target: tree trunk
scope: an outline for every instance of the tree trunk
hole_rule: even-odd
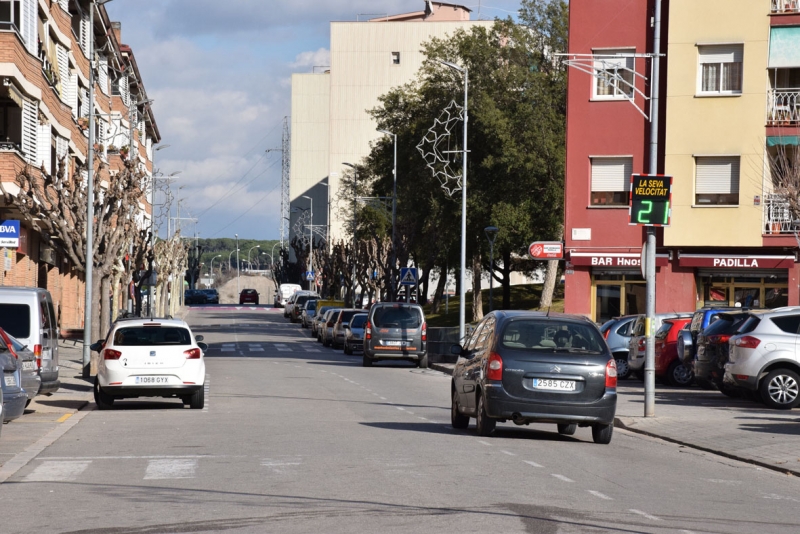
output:
[[[431,307],[431,314],[439,314],[439,309],[444,291],[446,282],[446,277],[447,273],[443,270],[440,270],[439,277],[437,285]]]
[[[89,341],[91,343],[101,338],[100,329],[100,318],[99,307],[101,291],[101,275],[98,269],[93,269],[92,280],[92,300],[93,304],[91,317],[84,319],[90,321],[91,327]],[[96,375],[98,366],[98,353],[91,351],[90,375]]]
[[[160,310],[162,311],[164,317],[172,315],[171,314],[168,308],[169,306],[169,282],[166,281],[166,277],[165,280],[162,284],[162,290]],[[164,276],[168,276],[166,272]]]
[[[547,262],[547,266],[539,309],[543,309],[551,308],[555,288],[557,280],[558,268],[559,260],[552,260]]]
[[[473,256],[472,266],[473,272],[473,305],[472,322],[477,322],[483,319],[483,308],[481,286],[482,267],[481,264],[481,254],[479,252]]]
[[[111,320],[111,301],[110,297],[111,285],[111,276],[104,276],[101,283],[100,326],[100,337],[104,339],[107,335],[110,328]]]

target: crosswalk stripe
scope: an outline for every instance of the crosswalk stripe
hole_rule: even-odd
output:
[[[198,459],[155,459],[149,461],[144,478],[146,480],[181,479],[194,478],[198,463]]]
[[[38,466],[30,474],[25,477],[24,482],[37,482],[68,481],[75,480],[82,472],[86,470],[92,461],[44,461]]]

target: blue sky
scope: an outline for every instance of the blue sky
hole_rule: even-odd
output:
[[[361,13],[392,14],[422,10],[424,0],[115,0],[105,5],[112,19],[122,22],[122,41],[133,48],[162,137],[170,147],[158,152],[155,166],[165,174],[182,171],[171,187],[175,196],[183,199],[181,217],[188,213],[200,220],[197,226],[184,222],[183,234],[198,232],[201,238],[240,236],[255,239],[278,238],[280,170],[280,152],[265,153],[266,149],[280,147],[282,118],[290,113],[291,73],[310,72],[314,65],[329,65],[329,22],[333,20],[356,20]],[[519,7],[519,0],[492,0],[486,1],[468,0],[464,3],[483,19],[513,15]]]

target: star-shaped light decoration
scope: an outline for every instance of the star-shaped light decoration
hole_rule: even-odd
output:
[[[463,121],[463,108],[454,101],[452,101],[442,112],[417,146],[417,148],[431,170],[434,177],[438,179],[442,188],[451,198],[456,191],[462,190],[462,173],[455,173],[450,167],[450,147],[452,130],[458,121]]]

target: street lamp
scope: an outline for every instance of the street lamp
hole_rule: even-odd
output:
[[[94,157],[94,88],[95,82],[92,64],[94,53],[94,14],[95,6],[101,6],[112,0],[95,0],[89,3],[89,34],[88,56],[90,60],[89,115],[87,190],[86,222],[85,281],[84,332],[83,336],[84,340],[82,356],[83,369],[81,374],[85,379],[90,376],[92,334],[91,327],[93,312],[92,285],[93,254],[94,184],[93,177]]]
[[[493,258],[493,248],[496,237],[499,231],[498,227],[492,226],[487,226],[484,230],[490,245],[490,292],[489,311],[491,312],[493,309],[493,273],[494,269]]]
[[[232,255],[235,251],[236,252],[238,253],[238,249],[234,250],[232,250],[229,254],[228,268],[230,271],[230,264],[232,260]],[[238,260],[237,261],[238,263]]]
[[[309,281],[309,291],[312,291],[314,286],[314,280],[313,273],[314,275],[313,256],[313,200],[310,196],[302,195],[301,197],[309,200],[310,204],[310,223],[309,228],[310,234],[309,257],[309,272],[312,273],[312,277]]]
[[[461,67],[450,62],[438,60],[440,63],[462,74],[464,78],[463,132],[462,183],[462,211],[460,265],[460,283],[459,294],[460,298],[459,311],[459,338],[463,343],[465,335],[465,299],[466,295],[465,284],[466,259],[467,207],[467,160],[468,152],[467,145],[468,111],[468,69],[465,67]]]
[[[396,218],[397,196],[397,135],[387,130],[378,130],[378,132],[391,136],[393,139],[394,161],[393,168],[393,185],[392,208],[392,245],[391,282],[391,300],[394,301],[396,293],[395,273],[396,265]]]
[[[352,279],[352,305],[355,309],[356,287],[356,250],[357,228],[357,193],[356,189],[357,177],[357,167],[351,163],[343,162],[342,164],[353,169],[354,173],[353,186],[353,249],[352,254],[353,258]]]
[[[260,245],[255,245],[257,246],[251,247],[248,251],[248,259],[247,261],[249,265],[250,263],[250,255],[251,251],[255,248],[260,248]],[[250,270],[252,270],[252,267],[250,267]]]
[[[210,275],[213,281],[214,276],[213,271],[213,265],[214,259],[223,257],[222,256],[221,254],[213,257],[212,256],[210,270]]]
[[[238,234],[235,234],[236,244],[237,265],[237,294],[240,294],[240,272],[239,249]]]

